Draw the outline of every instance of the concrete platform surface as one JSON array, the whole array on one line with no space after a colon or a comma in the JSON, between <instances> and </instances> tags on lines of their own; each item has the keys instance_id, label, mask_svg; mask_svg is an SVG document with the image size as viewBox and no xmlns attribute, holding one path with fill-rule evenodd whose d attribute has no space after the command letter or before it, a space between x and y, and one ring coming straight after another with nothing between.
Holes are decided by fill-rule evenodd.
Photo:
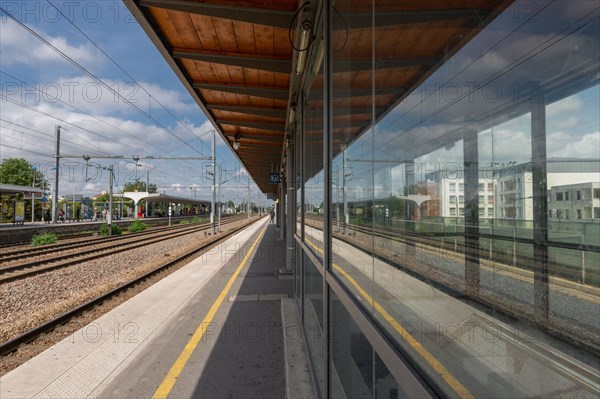
<instances>
[{"instance_id":1,"label":"concrete platform surface","mask_svg":"<svg viewBox=\"0 0 600 399\"><path fill-rule=\"evenodd\" d=\"M215 306L219 296L223 297L210 323L202 326L204 334L185 363L167 397L199 397L280 398L286 396L286 369L281 301L291 296L291 281L278 279L276 273L285 263L284 242L277 240L278 233L274 225L267 224L265 219L245 229L222 244L95 321L0 379L0 398L148 398L153 396L196 332ZM251 255L246 257L252 244L264 229L264 235ZM305 371L299 378L309 381L307 363L298 369ZM238 275L232 279L244 258L248 258ZM294 344L298 346L301 338L294 332Z\"/></svg>"}]
</instances>

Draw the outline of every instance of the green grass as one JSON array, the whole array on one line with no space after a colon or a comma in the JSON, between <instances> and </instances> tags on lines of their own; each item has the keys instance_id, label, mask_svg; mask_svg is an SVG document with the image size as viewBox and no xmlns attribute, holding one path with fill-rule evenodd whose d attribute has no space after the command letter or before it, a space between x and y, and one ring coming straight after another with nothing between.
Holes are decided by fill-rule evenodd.
<instances>
[{"instance_id":1,"label":"green grass","mask_svg":"<svg viewBox=\"0 0 600 399\"><path fill-rule=\"evenodd\" d=\"M134 233L146 230L149 226L146 224L138 220L134 220L128 228L128 230L130 233Z\"/></svg>"},{"instance_id":2,"label":"green grass","mask_svg":"<svg viewBox=\"0 0 600 399\"><path fill-rule=\"evenodd\" d=\"M46 245L53 244L57 242L57 235L52 233L47 233L43 234L37 235L32 238L32 246L41 246Z\"/></svg>"},{"instance_id":3,"label":"green grass","mask_svg":"<svg viewBox=\"0 0 600 399\"><path fill-rule=\"evenodd\" d=\"M111 224L112 229L112 235L121 235L122 233L122 228L117 225L113 224ZM103 224L100 229L100 234L104 236L108 236L109 234L109 229L108 224Z\"/></svg>"}]
</instances>

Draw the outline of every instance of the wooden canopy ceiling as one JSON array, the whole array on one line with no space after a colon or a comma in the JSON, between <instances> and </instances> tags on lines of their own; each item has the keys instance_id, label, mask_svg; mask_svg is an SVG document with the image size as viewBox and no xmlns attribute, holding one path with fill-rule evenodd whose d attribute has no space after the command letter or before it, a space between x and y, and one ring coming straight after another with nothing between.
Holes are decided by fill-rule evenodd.
<instances>
[{"instance_id":1,"label":"wooden canopy ceiling","mask_svg":"<svg viewBox=\"0 0 600 399\"><path fill-rule=\"evenodd\" d=\"M290 31L297 9L306 3L295 0L211 0L205 1L183 0L124 0L127 5L208 118L248 171L263 192L276 192L277 187L268 183L269 173L276 170L281 158L291 86L296 79L292 69L294 53ZM394 35L385 35L387 41L379 43L382 61L376 61L377 73L387 77L375 94L376 114L380 115L408 94L412 88L441 64L440 60L464 44L464 40L449 40L457 37L468 38L478 32L493 15L505 8L507 2L488 0L424 1L377 0L377 30L394 30ZM334 42L349 42L347 57L349 61L343 70L334 70L334 95L347 105L348 115L338 116L349 120L349 127L339 132L344 142L350 142L368 128L369 119L359 109L371 110L372 95L370 83L373 78L371 57L372 41L360 39L369 36L372 31L371 1L336 1L336 7L345 17L344 31L334 31ZM232 146L237 137L241 144L236 152ZM426 35L428 40L415 40Z\"/></svg>"}]
</instances>

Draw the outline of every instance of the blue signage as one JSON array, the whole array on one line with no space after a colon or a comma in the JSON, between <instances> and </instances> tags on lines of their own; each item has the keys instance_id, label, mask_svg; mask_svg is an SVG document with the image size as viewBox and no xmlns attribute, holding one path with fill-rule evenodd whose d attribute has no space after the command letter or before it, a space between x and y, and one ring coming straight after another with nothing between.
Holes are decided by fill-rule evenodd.
<instances>
[{"instance_id":1,"label":"blue signage","mask_svg":"<svg viewBox=\"0 0 600 399\"><path fill-rule=\"evenodd\" d=\"M279 173L270 173L269 178L269 183L272 184L278 184L282 181L280 181L280 177Z\"/></svg>"}]
</instances>

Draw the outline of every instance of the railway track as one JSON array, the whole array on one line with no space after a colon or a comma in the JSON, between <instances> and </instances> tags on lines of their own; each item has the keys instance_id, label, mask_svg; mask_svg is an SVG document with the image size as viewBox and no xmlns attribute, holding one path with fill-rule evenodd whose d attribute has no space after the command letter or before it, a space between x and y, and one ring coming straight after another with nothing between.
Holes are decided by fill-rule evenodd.
<instances>
[{"instance_id":1,"label":"railway track","mask_svg":"<svg viewBox=\"0 0 600 399\"><path fill-rule=\"evenodd\" d=\"M117 242L121 240L126 240L131 238L133 233L137 237L154 234L158 232L167 232L177 230L183 227L202 226L209 226L208 221L199 223L186 225L177 225L165 227L151 227L144 231L116 236L108 237L90 234L80 235L76 238L84 238L83 240L64 242L36 247L28 246L0 253L0 262L4 263L29 257L43 255L66 250L80 248L98 243L111 242Z\"/></svg>"},{"instance_id":2,"label":"railway track","mask_svg":"<svg viewBox=\"0 0 600 399\"><path fill-rule=\"evenodd\" d=\"M210 227L210 223L202 223L195 225L173 226L169 228L155 229L151 231L90 241L63 244L53 248L41 249L37 251L26 250L22 253L17 253L0 258L3 263L25 259L35 256L40 256L44 258L0 267L0 284L6 283L74 265L141 247L151 245L160 241L206 230ZM240 220L236 218L228 221L230 223Z\"/></svg>"},{"instance_id":3,"label":"railway track","mask_svg":"<svg viewBox=\"0 0 600 399\"><path fill-rule=\"evenodd\" d=\"M247 223L239 223L239 220L229 220L224 226L229 225L234 226L227 231L217 236L212 237L194 249L182 255L170 260L148 272L136 277L125 283L82 304L11 339L1 344L0 345L0 356L4 356L16 350L21 346L33 341L41 335L50 331L66 323L82 314L95 308L111 299L116 297L138 285L146 280L159 278L157 276L169 269L174 269L178 266L182 266L186 264L193 258L198 256L250 224L260 219L257 218ZM167 238L163 235L162 239Z\"/></svg>"}]
</instances>

